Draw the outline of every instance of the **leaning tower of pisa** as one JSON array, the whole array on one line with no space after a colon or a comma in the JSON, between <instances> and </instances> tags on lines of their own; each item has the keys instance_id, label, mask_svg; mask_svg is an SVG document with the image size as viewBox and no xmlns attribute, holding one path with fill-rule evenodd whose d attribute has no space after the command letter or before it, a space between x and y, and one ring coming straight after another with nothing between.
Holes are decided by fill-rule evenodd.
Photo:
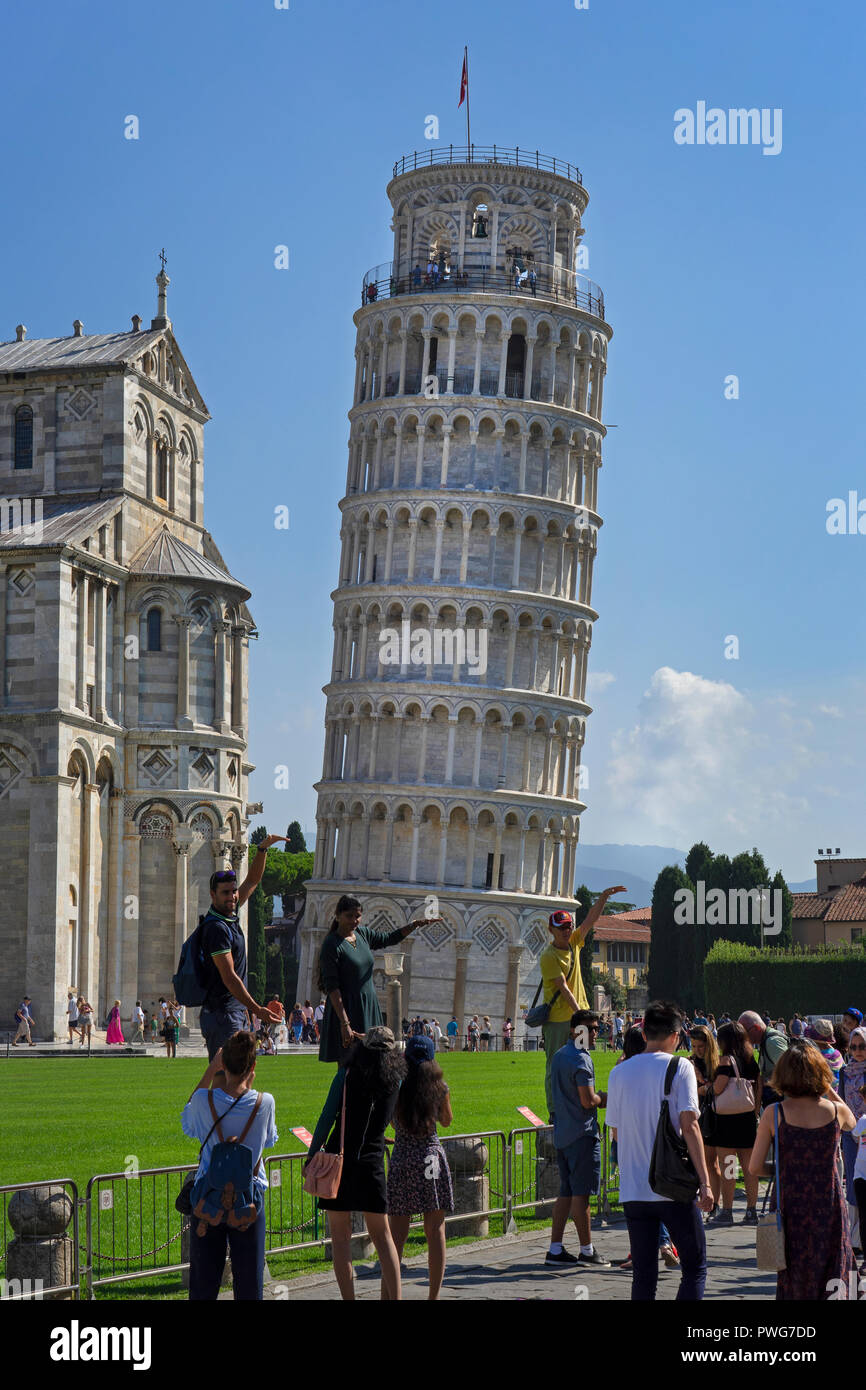
<instances>
[{"instance_id":1,"label":"leaning tower of pisa","mask_svg":"<svg viewBox=\"0 0 866 1390\"><path fill-rule=\"evenodd\" d=\"M588 196L575 166L532 152L476 147L433 149L399 160L387 190L393 209L393 258L363 277L345 495L340 503L342 552L334 603L334 652L327 697L324 763L318 794L316 854L301 936L300 996L313 995L318 951L342 892L361 899L365 923L387 930L423 913L431 895L443 920L420 929L403 944L402 1009L440 1019L488 1014L498 1032L506 1015L516 1020L534 982L550 911L573 903L585 722L587 661L595 613L590 602L598 531L597 480L601 459L603 385L609 329L600 290L576 270ZM384 968L375 981L386 1010Z\"/></svg>"}]
</instances>

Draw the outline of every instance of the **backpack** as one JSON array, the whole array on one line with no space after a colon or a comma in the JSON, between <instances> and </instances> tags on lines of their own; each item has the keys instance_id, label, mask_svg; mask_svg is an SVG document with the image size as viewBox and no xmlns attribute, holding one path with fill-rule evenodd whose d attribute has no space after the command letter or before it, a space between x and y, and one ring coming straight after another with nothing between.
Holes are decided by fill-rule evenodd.
<instances>
[{"instance_id":1,"label":"backpack","mask_svg":"<svg viewBox=\"0 0 866 1390\"><path fill-rule=\"evenodd\" d=\"M246 1230L256 1221L258 1213L254 1201L254 1172L252 1151L243 1143L260 1109L264 1093L259 1093L254 1107L240 1135L224 1139L220 1122L223 1117L217 1115L212 1092L208 1091L208 1098L219 1142L212 1149L208 1169L194 1184L191 1196L192 1216L198 1218L197 1235L204 1236L208 1227L223 1224L233 1229ZM255 1172L262 1165L260 1157Z\"/></svg>"},{"instance_id":2,"label":"backpack","mask_svg":"<svg viewBox=\"0 0 866 1390\"><path fill-rule=\"evenodd\" d=\"M664 1089L650 1163L648 1178L651 1189L665 1200L691 1203L698 1194L700 1182L685 1141L676 1131L670 1116L668 1098L677 1068L679 1058L672 1057L666 1070Z\"/></svg>"},{"instance_id":3,"label":"backpack","mask_svg":"<svg viewBox=\"0 0 866 1390\"><path fill-rule=\"evenodd\" d=\"M199 1007L205 1002L206 990L204 983L204 955L202 947L203 927L210 914L200 916L197 927L182 945L177 971L172 980L174 998L181 1004L191 1007Z\"/></svg>"}]
</instances>

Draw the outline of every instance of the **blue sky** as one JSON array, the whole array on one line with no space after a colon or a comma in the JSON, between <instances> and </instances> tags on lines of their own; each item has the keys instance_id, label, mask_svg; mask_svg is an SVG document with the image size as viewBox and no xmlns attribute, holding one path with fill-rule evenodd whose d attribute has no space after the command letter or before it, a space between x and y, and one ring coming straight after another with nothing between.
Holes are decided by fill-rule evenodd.
<instances>
[{"instance_id":1,"label":"blue sky","mask_svg":"<svg viewBox=\"0 0 866 1390\"><path fill-rule=\"evenodd\" d=\"M397 156L424 147L425 116L439 116L441 144L466 138L457 100L463 43L470 47L473 136L479 143L519 144L578 163L590 194L585 243L614 331L604 398L608 437L598 499L604 519L592 598L600 614L592 649L584 840L684 845L700 837L730 854L755 844L793 880L808 877L818 845L866 853L861 767L866 696L863 587L866 535L828 536L827 500L866 492L862 409L863 211L862 13L851 3L820 10L801 2L688 7L593 0L579 12L570 0L422 5L294 0L285 12L268 0L152 1L146 9L84 0L74 7L50 1L5 16L7 64L0 100L7 141L0 338L64 335L79 316L88 332L116 331L155 313L157 252L166 246L174 331L213 416L205 437L205 519L233 572L249 585L260 636L251 657L251 799L262 800L271 831L295 817L313 827L332 636L331 615L354 359L353 316L364 270L390 257L386 184ZM675 111L697 105L783 109L782 152L766 157L758 146L678 146L673 139ZM273 529L274 506L291 506L290 531ZM274 766L290 767L290 790L274 790ZM274 270L275 245L290 247L290 270ZM139 117L140 139L124 139L124 117ZM724 399L726 375L739 376L739 400ZM724 659L727 635L739 637L739 660Z\"/></svg>"}]
</instances>

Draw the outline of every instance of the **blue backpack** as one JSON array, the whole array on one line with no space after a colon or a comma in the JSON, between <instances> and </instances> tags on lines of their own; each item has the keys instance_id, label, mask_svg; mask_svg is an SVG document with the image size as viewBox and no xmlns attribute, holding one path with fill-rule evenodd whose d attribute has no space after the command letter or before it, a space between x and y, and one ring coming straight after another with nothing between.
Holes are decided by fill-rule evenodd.
<instances>
[{"instance_id":1,"label":"blue backpack","mask_svg":"<svg viewBox=\"0 0 866 1390\"><path fill-rule=\"evenodd\" d=\"M264 1093L258 1094L254 1108L240 1135L224 1140L221 1128L221 1117L217 1115L212 1092L208 1091L208 1098L219 1142L212 1148L208 1169L194 1184L191 1195L192 1216L198 1218L197 1235L204 1236L208 1227L223 1224L233 1229L246 1230L256 1221L258 1214L254 1199L254 1171L252 1150L243 1143L259 1111ZM262 1165L260 1157L255 1172Z\"/></svg>"},{"instance_id":2,"label":"blue backpack","mask_svg":"<svg viewBox=\"0 0 866 1390\"><path fill-rule=\"evenodd\" d=\"M205 963L202 946L203 940L203 928L209 914L200 916L198 925L183 944L177 970L172 980L173 996L180 1004L192 1007L199 1007L205 1002L206 990L204 982Z\"/></svg>"}]
</instances>

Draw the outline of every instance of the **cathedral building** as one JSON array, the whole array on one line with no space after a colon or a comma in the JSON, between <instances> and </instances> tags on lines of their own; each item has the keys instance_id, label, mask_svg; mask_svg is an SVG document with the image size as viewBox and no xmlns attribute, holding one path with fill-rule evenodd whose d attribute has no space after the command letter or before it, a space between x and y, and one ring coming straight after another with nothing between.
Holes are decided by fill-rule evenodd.
<instances>
[{"instance_id":1,"label":"cathedral building","mask_svg":"<svg viewBox=\"0 0 866 1390\"><path fill-rule=\"evenodd\" d=\"M342 553L333 603L334 651L326 704L325 752L318 797L315 867L301 929L300 997L313 995L319 949L342 892L361 899L366 924L387 930L417 915L438 916L404 943L402 1011L446 1018L488 1014L498 1031L505 1016L516 1020L533 987L550 911L572 905L582 788L581 757L587 716L586 677L593 624L592 579L598 538L603 388L610 336L600 289L576 270L588 196L576 167L533 151L438 147L399 160L387 191L393 210L393 258L367 273L361 284L346 490L340 504ZM375 980L386 1008L386 976L380 969Z\"/></svg>"},{"instance_id":2,"label":"cathedral building","mask_svg":"<svg viewBox=\"0 0 866 1390\"><path fill-rule=\"evenodd\" d=\"M166 316L168 279L164 266L157 277L158 308L148 330L135 315L129 331L89 335L77 319L70 337L30 340L20 324L14 341L0 343L0 848L3 899L0 908L0 1020L7 1022L23 994L30 994L39 1037L66 1037L66 991L73 987L88 998L100 1023L117 997L126 1020L137 998L146 1005L169 991L181 944L209 903L208 879L215 868L244 865L247 817L247 667L249 638L256 635L245 586L230 574L204 523L203 433L209 414Z\"/></svg>"}]
</instances>

